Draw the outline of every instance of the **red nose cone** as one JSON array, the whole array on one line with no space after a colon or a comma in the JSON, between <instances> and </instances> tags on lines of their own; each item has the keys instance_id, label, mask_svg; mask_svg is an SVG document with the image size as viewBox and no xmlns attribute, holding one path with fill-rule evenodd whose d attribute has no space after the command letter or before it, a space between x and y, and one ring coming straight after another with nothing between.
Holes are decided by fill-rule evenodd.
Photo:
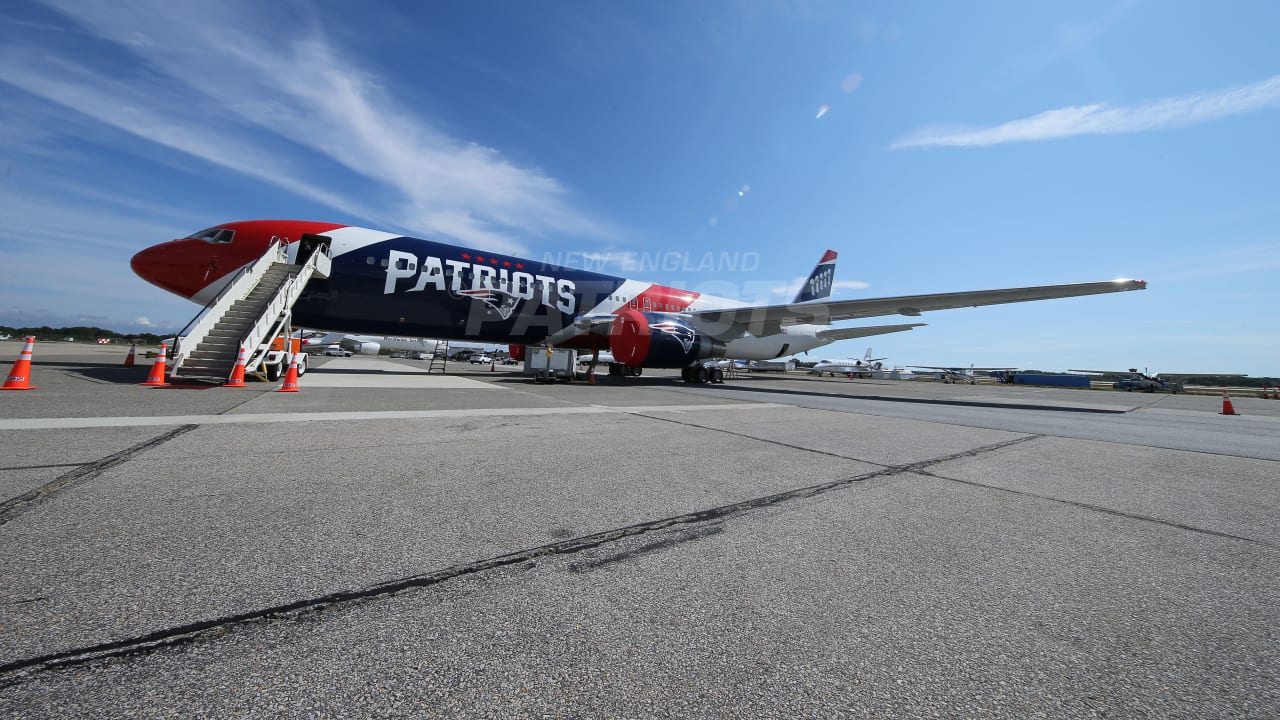
<instances>
[{"instance_id":1,"label":"red nose cone","mask_svg":"<svg viewBox=\"0 0 1280 720\"><path fill-rule=\"evenodd\" d=\"M140 277L148 282L171 292L179 292L174 286L172 279L173 269L172 262L166 259L166 246L155 246L146 249L134 255L130 263L132 270Z\"/></svg>"},{"instance_id":2,"label":"red nose cone","mask_svg":"<svg viewBox=\"0 0 1280 720\"><path fill-rule=\"evenodd\" d=\"M186 298L191 298L210 283L221 275L216 265L216 260L211 261L206 257L205 244L199 241L183 239L161 244L142 250L131 259L131 267L138 276L161 288Z\"/></svg>"}]
</instances>

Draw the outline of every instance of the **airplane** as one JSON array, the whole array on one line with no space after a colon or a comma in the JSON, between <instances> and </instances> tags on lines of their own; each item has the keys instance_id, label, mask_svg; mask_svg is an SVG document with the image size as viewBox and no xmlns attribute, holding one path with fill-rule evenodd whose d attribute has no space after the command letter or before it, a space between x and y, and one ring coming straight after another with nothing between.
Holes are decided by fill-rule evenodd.
<instances>
[{"instance_id":1,"label":"airplane","mask_svg":"<svg viewBox=\"0 0 1280 720\"><path fill-rule=\"evenodd\" d=\"M820 360L809 370L810 374L818 375L829 374L833 377L838 374L847 376L868 378L878 371L884 371L883 358L872 358L872 350L869 346L863 359L826 359Z\"/></svg>"},{"instance_id":2,"label":"airplane","mask_svg":"<svg viewBox=\"0 0 1280 720\"><path fill-rule=\"evenodd\" d=\"M412 353L434 353L437 347L437 341L433 339L397 336L356 335L347 333L334 333L319 331L309 331L300 333L303 347L312 348L336 345L350 350L354 353L376 355L383 349L394 351L404 351Z\"/></svg>"},{"instance_id":3,"label":"airplane","mask_svg":"<svg viewBox=\"0 0 1280 720\"><path fill-rule=\"evenodd\" d=\"M646 368L681 368L685 382L701 383L724 378L702 362L717 358L764 360L791 355L846 339L910 330L924 323L834 328L832 322L893 315L918 317L921 312L1146 289L1146 281L1123 279L1086 283L848 300L830 300L836 253L828 250L790 304L758 305L656 284L389 232L333 223L293 220L253 220L226 223L144 249L130 260L133 271L148 282L202 305L211 301L249 265L273 249L284 247L290 262L304 263L315 252L325 252L331 265L327 279L311 279L292 308L291 322L297 326L339 332L379 334L509 344L518 360L529 345L610 351L631 376Z\"/></svg>"},{"instance_id":4,"label":"airplane","mask_svg":"<svg viewBox=\"0 0 1280 720\"><path fill-rule=\"evenodd\" d=\"M911 368L935 371L934 372L943 383L959 384L963 383L976 384L977 374L981 373L990 374L1012 372L1018 368L1006 367L989 367L979 368L972 365L968 368L941 366L926 366L912 365Z\"/></svg>"},{"instance_id":5,"label":"airplane","mask_svg":"<svg viewBox=\"0 0 1280 720\"><path fill-rule=\"evenodd\" d=\"M12 337L11 336L10 334L2 334L4 335L0 335L0 341L8 340Z\"/></svg>"},{"instance_id":6,"label":"airplane","mask_svg":"<svg viewBox=\"0 0 1280 720\"><path fill-rule=\"evenodd\" d=\"M1197 377L1247 377L1247 375L1238 373L1169 373L1147 374L1131 367L1128 371L1091 370L1069 369L1068 372L1073 372L1117 378L1112 385L1113 389L1130 391L1137 390L1145 392L1167 391L1173 394L1184 390L1186 379Z\"/></svg>"}]
</instances>

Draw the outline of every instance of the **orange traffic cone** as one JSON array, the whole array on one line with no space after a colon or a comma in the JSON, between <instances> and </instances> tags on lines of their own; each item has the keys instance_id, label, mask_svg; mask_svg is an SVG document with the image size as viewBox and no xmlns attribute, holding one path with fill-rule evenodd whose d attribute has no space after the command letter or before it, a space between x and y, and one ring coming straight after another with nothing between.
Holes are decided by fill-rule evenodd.
<instances>
[{"instance_id":1,"label":"orange traffic cone","mask_svg":"<svg viewBox=\"0 0 1280 720\"><path fill-rule=\"evenodd\" d=\"M139 385L160 387L169 385L164 380L166 372L166 363L167 343L162 343L160 351L156 361L153 366L147 379Z\"/></svg>"},{"instance_id":2,"label":"orange traffic cone","mask_svg":"<svg viewBox=\"0 0 1280 720\"><path fill-rule=\"evenodd\" d=\"M28 336L25 340L25 344L9 375L0 390L25 390L38 389L30 384L30 370L33 348L35 340L35 336Z\"/></svg>"},{"instance_id":3,"label":"orange traffic cone","mask_svg":"<svg viewBox=\"0 0 1280 720\"><path fill-rule=\"evenodd\" d=\"M222 386L235 388L247 387L244 377L246 362L246 353L244 347L241 347L235 367L229 381Z\"/></svg>"},{"instance_id":4,"label":"orange traffic cone","mask_svg":"<svg viewBox=\"0 0 1280 720\"><path fill-rule=\"evenodd\" d=\"M1222 410L1220 414L1227 415L1234 415L1238 414L1235 412L1227 390L1224 389L1222 398L1223 406Z\"/></svg>"},{"instance_id":5,"label":"orange traffic cone","mask_svg":"<svg viewBox=\"0 0 1280 720\"><path fill-rule=\"evenodd\" d=\"M290 354L290 361L283 383L277 392L298 392L298 372L297 367L296 354Z\"/></svg>"},{"instance_id":6,"label":"orange traffic cone","mask_svg":"<svg viewBox=\"0 0 1280 720\"><path fill-rule=\"evenodd\" d=\"M136 343L131 343L131 348L123 364L124 367L135 367Z\"/></svg>"}]
</instances>

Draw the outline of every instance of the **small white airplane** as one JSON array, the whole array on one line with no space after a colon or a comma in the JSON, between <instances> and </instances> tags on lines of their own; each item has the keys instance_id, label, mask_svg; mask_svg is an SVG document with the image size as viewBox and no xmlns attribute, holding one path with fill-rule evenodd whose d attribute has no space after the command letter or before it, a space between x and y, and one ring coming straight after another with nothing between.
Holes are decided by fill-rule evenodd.
<instances>
[{"instance_id":1,"label":"small white airplane","mask_svg":"<svg viewBox=\"0 0 1280 720\"><path fill-rule=\"evenodd\" d=\"M872 348L868 347L863 359L822 359L809 370L810 374L821 376L827 373L831 376L842 375L853 377L870 378L877 372L883 372L885 367L882 361L887 358L872 358Z\"/></svg>"},{"instance_id":2,"label":"small white airplane","mask_svg":"<svg viewBox=\"0 0 1280 720\"><path fill-rule=\"evenodd\" d=\"M0 335L0 341L7 340L11 338L11 334L2 334L4 335Z\"/></svg>"},{"instance_id":3,"label":"small white airplane","mask_svg":"<svg viewBox=\"0 0 1280 720\"><path fill-rule=\"evenodd\" d=\"M974 385L979 374L988 374L998 372L1010 372L1018 370L1012 367L975 367L965 368L950 366L926 366L912 365L911 368L933 371L942 382L956 384L965 383Z\"/></svg>"}]
</instances>

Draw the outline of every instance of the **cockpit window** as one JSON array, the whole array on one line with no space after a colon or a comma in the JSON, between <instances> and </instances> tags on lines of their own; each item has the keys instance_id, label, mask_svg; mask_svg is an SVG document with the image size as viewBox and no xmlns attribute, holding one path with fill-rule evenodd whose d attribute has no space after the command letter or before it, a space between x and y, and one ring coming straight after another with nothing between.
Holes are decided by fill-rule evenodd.
<instances>
[{"instance_id":1,"label":"cockpit window","mask_svg":"<svg viewBox=\"0 0 1280 720\"><path fill-rule=\"evenodd\" d=\"M188 236L188 239L197 239L214 244L222 244L231 243L234 237L235 231L231 229L214 227L204 230Z\"/></svg>"}]
</instances>

